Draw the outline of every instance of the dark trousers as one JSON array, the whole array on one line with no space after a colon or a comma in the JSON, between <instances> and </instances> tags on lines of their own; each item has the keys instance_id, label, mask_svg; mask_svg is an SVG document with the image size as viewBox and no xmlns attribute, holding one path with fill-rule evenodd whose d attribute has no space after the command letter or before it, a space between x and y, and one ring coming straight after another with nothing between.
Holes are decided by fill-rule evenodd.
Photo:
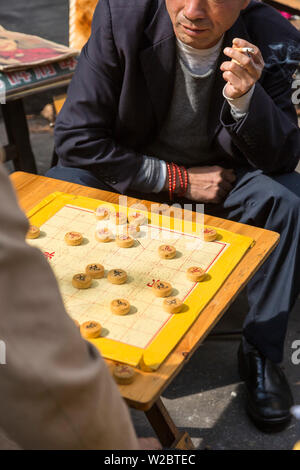
<instances>
[{"instance_id":1,"label":"dark trousers","mask_svg":"<svg viewBox=\"0 0 300 470\"><path fill-rule=\"evenodd\" d=\"M249 310L245 319L243 328L245 339L273 362L280 362L283 357L283 349L289 314L300 290L300 176L297 172L274 176L269 176L258 170L244 169L237 172L237 182L222 205L216 205L210 204L205 206L205 212L209 214L239 222L256 226L280 233L280 243L247 285L247 291ZM109 191L114 191L112 187L97 179L90 171L57 166L49 170L46 176ZM135 194L129 191L126 195L163 202L168 202L163 193L156 195Z\"/></svg>"}]
</instances>

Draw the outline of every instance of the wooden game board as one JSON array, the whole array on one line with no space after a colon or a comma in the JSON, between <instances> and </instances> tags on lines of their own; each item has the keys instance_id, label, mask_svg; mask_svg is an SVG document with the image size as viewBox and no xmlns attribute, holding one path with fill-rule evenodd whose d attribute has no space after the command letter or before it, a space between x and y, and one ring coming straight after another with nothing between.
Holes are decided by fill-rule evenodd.
<instances>
[{"instance_id":1,"label":"wooden game board","mask_svg":"<svg viewBox=\"0 0 300 470\"><path fill-rule=\"evenodd\" d=\"M201 227L193 222L184 224L184 231L180 220L173 228L169 217L152 213L147 225L142 226L140 235L132 248L119 248L114 241L107 243L98 243L95 238L95 229L98 224L93 211L101 204L110 207L114 210L123 210L115 205L93 199L61 193L53 193L27 214L31 222L41 228L41 236L37 239L27 241L32 245L40 248L48 259L58 281L66 309L70 316L81 323L88 320L94 320L101 323L103 330L101 337L91 341L98 347L104 357L135 366L139 366L144 370L153 370L157 369L195 320L254 241L250 238L219 229L216 242L204 242L199 234ZM122 285L114 285L109 283L106 278L94 280L91 288L84 290L75 289L72 285L71 281L74 274L85 271L86 265L92 263L102 263L107 271L114 268L124 268L128 274L128 282ZM154 296L151 287L155 280L169 281L173 287L172 294L184 300L184 308L181 313L172 315L165 312L162 307L163 299ZM127 298L132 306L130 313L124 316L117 316L110 313L109 304L115 298ZM200 266L208 272L205 281L197 284L186 279L186 269L191 266ZM174 245L177 250L177 256L170 260L160 259L157 252L158 246L166 243ZM84 235L84 243L79 246L68 246L64 241L64 234L69 231L78 231ZM116 231L116 226L110 222L104 221L99 223L108 226L111 230Z\"/></svg>"}]
</instances>

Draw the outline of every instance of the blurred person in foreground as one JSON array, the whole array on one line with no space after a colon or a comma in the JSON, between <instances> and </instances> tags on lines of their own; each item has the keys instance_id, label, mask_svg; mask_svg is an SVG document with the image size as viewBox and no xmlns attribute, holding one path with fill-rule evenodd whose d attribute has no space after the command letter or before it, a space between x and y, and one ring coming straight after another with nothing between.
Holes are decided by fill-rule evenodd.
<instances>
[{"instance_id":1,"label":"blurred person in foreground","mask_svg":"<svg viewBox=\"0 0 300 470\"><path fill-rule=\"evenodd\" d=\"M2 165L0 165L0 339L6 346L6 363L0 365L0 449L89 449L120 450L159 449L160 445L155 438L137 439L126 404L121 397L104 361L95 347L81 338L78 328L65 311L56 280L42 252L26 243L25 238L28 228L28 221L18 206L11 184Z\"/></svg>"}]
</instances>

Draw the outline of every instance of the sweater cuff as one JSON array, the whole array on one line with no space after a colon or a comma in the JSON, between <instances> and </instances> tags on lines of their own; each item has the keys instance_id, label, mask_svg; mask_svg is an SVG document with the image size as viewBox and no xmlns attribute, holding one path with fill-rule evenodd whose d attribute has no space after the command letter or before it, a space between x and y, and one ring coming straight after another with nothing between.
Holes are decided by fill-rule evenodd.
<instances>
[{"instance_id":1,"label":"sweater cuff","mask_svg":"<svg viewBox=\"0 0 300 470\"><path fill-rule=\"evenodd\" d=\"M223 90L223 95L226 99L230 106L231 110L231 114L232 116L236 121L244 117L248 113L250 105L251 100L255 89L255 85L253 85L249 91L245 94L238 98L230 98L226 96L225 92L226 84Z\"/></svg>"},{"instance_id":2,"label":"sweater cuff","mask_svg":"<svg viewBox=\"0 0 300 470\"><path fill-rule=\"evenodd\" d=\"M141 192L145 193L149 193L153 192L158 193L163 189L165 183L166 175L166 166L165 162L155 158L143 155L143 162L141 167L135 178L130 185L130 189Z\"/></svg>"},{"instance_id":3,"label":"sweater cuff","mask_svg":"<svg viewBox=\"0 0 300 470\"><path fill-rule=\"evenodd\" d=\"M154 193L158 193L162 191L165 185L167 175L167 171L166 162L162 160L160 160L160 169L158 182L153 190Z\"/></svg>"}]
</instances>

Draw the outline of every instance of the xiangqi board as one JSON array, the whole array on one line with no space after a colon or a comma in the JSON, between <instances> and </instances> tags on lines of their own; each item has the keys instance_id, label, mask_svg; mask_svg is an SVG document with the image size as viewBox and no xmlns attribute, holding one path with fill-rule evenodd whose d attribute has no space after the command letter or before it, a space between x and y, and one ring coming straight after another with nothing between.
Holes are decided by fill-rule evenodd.
<instances>
[{"instance_id":1,"label":"xiangqi board","mask_svg":"<svg viewBox=\"0 0 300 470\"><path fill-rule=\"evenodd\" d=\"M55 274L66 309L71 318L81 323L92 320L102 324L101 338L90 340L101 352L104 357L148 370L156 370L180 340L221 286L234 268L253 243L252 239L217 228L218 238L212 242L205 242L200 234L201 228L197 223L184 223L184 230L178 230L182 225L176 224L173 228L169 217L145 212L147 223L141 226L141 230L133 245L129 248L122 248L113 240L107 243L101 243L95 239L95 230L98 222L95 217L95 209L101 204L115 211L122 211L126 214L127 209L106 202L64 193L53 193L27 214L31 223L38 226L41 231L40 238L27 241L42 250ZM183 301L183 308L180 313L170 314L163 309L163 299L154 296L152 286L157 280L169 282L172 286L172 295ZM105 274L102 279L94 279L89 289L75 289L72 284L72 278L75 273L84 272L87 265L92 263L99 263L104 266ZM127 299L132 306L128 315L121 316L112 314L109 303L116 298ZM108 282L107 272L113 269L124 269L129 277L123 285L115 285ZM196 283L188 279L186 273L191 266L198 266L205 270L206 274L204 281ZM83 243L78 246L70 246L65 243L65 234L70 231L79 232L83 235ZM164 259L159 256L158 249L162 244L168 244L176 248L176 256L171 259ZM105 220L100 222L112 232L117 232L113 221Z\"/></svg>"}]
</instances>

